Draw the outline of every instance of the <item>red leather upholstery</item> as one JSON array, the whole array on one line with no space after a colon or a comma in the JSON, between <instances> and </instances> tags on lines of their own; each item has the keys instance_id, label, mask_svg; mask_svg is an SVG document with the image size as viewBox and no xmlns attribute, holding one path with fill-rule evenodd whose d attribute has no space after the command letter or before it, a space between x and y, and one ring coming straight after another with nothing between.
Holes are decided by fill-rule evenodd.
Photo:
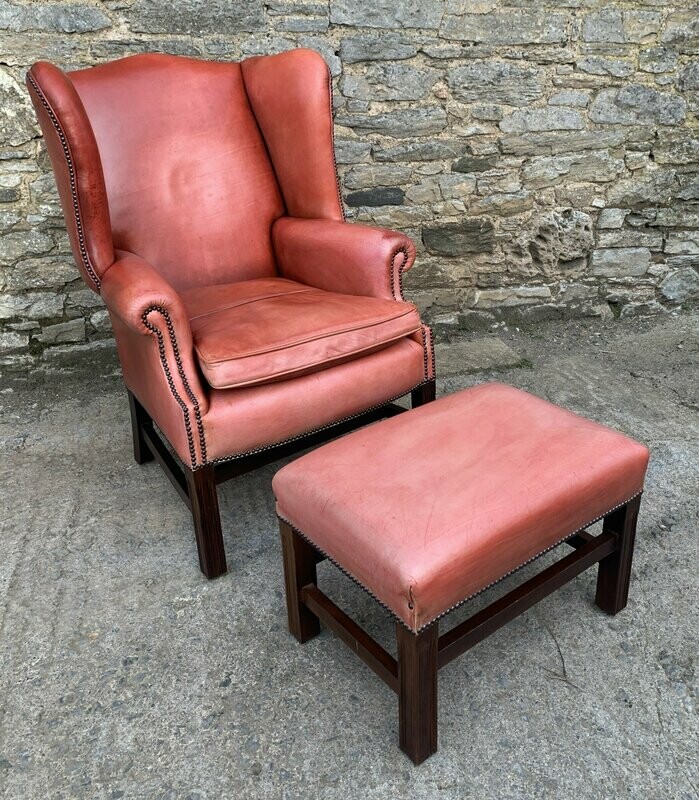
<instances>
[{"instance_id":1,"label":"red leather upholstery","mask_svg":"<svg viewBox=\"0 0 699 800\"><path fill-rule=\"evenodd\" d=\"M415 246L408 237L397 232L360 225L317 219L312 220L281 217L273 226L273 242L280 273L285 277L330 291L402 300L402 274L412 266L415 258Z\"/></svg>"},{"instance_id":2,"label":"red leather upholstery","mask_svg":"<svg viewBox=\"0 0 699 800\"><path fill-rule=\"evenodd\" d=\"M400 273L409 267L415 251L406 236L344 224L333 156L332 109L328 69L319 54L298 50L237 63L209 62L167 55L141 55L66 74L45 61L34 65L26 77L55 173L75 258L89 287L101 292L109 310L126 383L188 466L195 467L297 436L403 394L434 375L431 337L400 292ZM300 293L240 303L249 286L287 285L284 276L306 285ZM295 226L293 216L314 218ZM278 220L277 250L271 235ZM332 275L327 263L340 258Z\"/></svg>"},{"instance_id":3,"label":"red leather upholstery","mask_svg":"<svg viewBox=\"0 0 699 800\"><path fill-rule=\"evenodd\" d=\"M87 285L95 291L99 290L101 277L114 260L112 232L100 156L92 129L74 86L65 73L47 62L39 62L32 67L27 77L30 96L39 120L52 164L75 261Z\"/></svg>"},{"instance_id":4,"label":"red leather upholstery","mask_svg":"<svg viewBox=\"0 0 699 800\"><path fill-rule=\"evenodd\" d=\"M506 385L488 384L463 391L346 436L296 460L278 472L273 481L278 513L345 569L415 632L450 608L641 492L649 453L644 446L622 435Z\"/></svg>"},{"instance_id":5,"label":"red leather upholstery","mask_svg":"<svg viewBox=\"0 0 699 800\"><path fill-rule=\"evenodd\" d=\"M209 408L203 420L209 460L229 457L290 439L350 417L405 394L424 381L424 348L407 336L386 348L342 364L294 378L269 384L211 392Z\"/></svg>"},{"instance_id":6,"label":"red leather upholstery","mask_svg":"<svg viewBox=\"0 0 699 800\"><path fill-rule=\"evenodd\" d=\"M340 220L344 218L334 158L331 79L327 65L319 54L309 50L298 49L276 55L250 58L241 63L249 100L267 145L282 192L288 214L295 217L321 218Z\"/></svg>"},{"instance_id":7,"label":"red leather upholstery","mask_svg":"<svg viewBox=\"0 0 699 800\"><path fill-rule=\"evenodd\" d=\"M178 289L277 274L270 239L271 224L284 210L275 175L247 97L239 64L200 61L150 53L71 73L70 77L85 107L97 141L105 177L115 247L136 253L154 265Z\"/></svg>"},{"instance_id":8,"label":"red leather upholstery","mask_svg":"<svg viewBox=\"0 0 699 800\"><path fill-rule=\"evenodd\" d=\"M202 371L211 387L221 389L272 382L330 366L375 351L420 329L420 318L414 306L404 302L326 292L300 283L277 278L269 278L190 290L182 294L188 311L194 342Z\"/></svg>"}]
</instances>

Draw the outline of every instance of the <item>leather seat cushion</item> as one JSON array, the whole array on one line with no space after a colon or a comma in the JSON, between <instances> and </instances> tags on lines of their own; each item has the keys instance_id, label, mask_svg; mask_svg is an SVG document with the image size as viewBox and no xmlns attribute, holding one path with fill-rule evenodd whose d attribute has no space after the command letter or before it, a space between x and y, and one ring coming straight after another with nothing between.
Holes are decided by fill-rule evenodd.
<instances>
[{"instance_id":1,"label":"leather seat cushion","mask_svg":"<svg viewBox=\"0 0 699 800\"><path fill-rule=\"evenodd\" d=\"M190 319L194 344L202 372L212 387L222 389L274 382L321 369L377 350L420 329L420 317L412 303L328 292L282 278L267 278L187 290L181 294Z\"/></svg>"},{"instance_id":2,"label":"leather seat cushion","mask_svg":"<svg viewBox=\"0 0 699 800\"><path fill-rule=\"evenodd\" d=\"M278 513L345 570L415 631L450 609L641 492L648 460L648 449L630 438L519 390L497 383L468 389L358 431L307 454L278 471L273 481Z\"/></svg>"}]
</instances>

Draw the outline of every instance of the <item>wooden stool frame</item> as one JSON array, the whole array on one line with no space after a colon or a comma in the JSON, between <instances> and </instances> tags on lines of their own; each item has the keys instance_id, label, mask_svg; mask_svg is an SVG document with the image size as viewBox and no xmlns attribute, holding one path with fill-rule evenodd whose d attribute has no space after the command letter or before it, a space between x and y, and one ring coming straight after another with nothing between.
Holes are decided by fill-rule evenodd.
<instances>
[{"instance_id":1,"label":"wooden stool frame","mask_svg":"<svg viewBox=\"0 0 699 800\"><path fill-rule=\"evenodd\" d=\"M575 550L439 637L437 620L415 634L400 621L396 622L397 656L396 660L317 587L316 565L326 557L288 524L280 521L289 630L299 642L303 643L319 634L321 624L332 630L399 696L399 746L417 765L437 751L437 671L593 565L599 563L595 602L598 607L610 615L618 614L627 604L636 526L640 502L639 495L605 516L602 531L597 537L583 530L565 541Z\"/></svg>"}]
</instances>

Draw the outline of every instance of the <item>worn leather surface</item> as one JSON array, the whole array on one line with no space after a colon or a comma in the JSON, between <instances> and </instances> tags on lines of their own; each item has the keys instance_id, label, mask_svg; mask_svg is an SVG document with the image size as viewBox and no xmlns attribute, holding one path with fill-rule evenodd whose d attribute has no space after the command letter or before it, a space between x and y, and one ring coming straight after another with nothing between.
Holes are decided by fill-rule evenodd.
<instances>
[{"instance_id":1,"label":"worn leather surface","mask_svg":"<svg viewBox=\"0 0 699 800\"><path fill-rule=\"evenodd\" d=\"M61 204L75 261L87 285L95 291L99 289L101 277L114 260L114 252L108 204L99 152L88 118L72 83L62 71L48 62L38 62L32 66L27 77L27 85L42 131L55 176Z\"/></svg>"},{"instance_id":2,"label":"worn leather surface","mask_svg":"<svg viewBox=\"0 0 699 800\"><path fill-rule=\"evenodd\" d=\"M288 214L292 216L341 220L343 215L334 160L331 82L328 68L322 57L312 50L297 49L275 55L249 58L241 63L247 94L265 140L281 189Z\"/></svg>"},{"instance_id":3,"label":"worn leather surface","mask_svg":"<svg viewBox=\"0 0 699 800\"><path fill-rule=\"evenodd\" d=\"M357 359L302 376L264 385L224 390L211 390L208 409L204 423L209 458L214 459L245 452L289 439L357 414L408 392L423 380L424 349L408 336L390 346Z\"/></svg>"},{"instance_id":4,"label":"worn leather surface","mask_svg":"<svg viewBox=\"0 0 699 800\"><path fill-rule=\"evenodd\" d=\"M109 310L126 384L143 404L185 463L195 466L255 447L267 446L383 402L423 381L432 368L427 335L412 309L391 319L375 304L401 298L390 286L396 275L412 261L411 243L399 234L340 224L343 217L333 156L332 113L329 74L321 56L309 50L297 50L283 55L254 58L242 63L211 62L160 54L139 55L67 74L45 61L32 66L28 83L54 169L75 259L88 285L101 292ZM230 308L201 316L256 279L281 280L272 241L274 222L289 215L324 219L336 229L322 228L317 255L305 229L289 227L289 269L308 278L308 286L348 295L331 301L341 320L330 321L330 306L315 307L298 299L267 309L267 318ZM214 389L202 376L194 339L202 352L212 356L211 381L223 385L256 382L264 374L276 383L242 389ZM346 273L333 283L324 261L342 257ZM290 332L302 340L302 357L290 362ZM218 380L221 365L235 362L236 373ZM393 255L392 248L406 241L406 254ZM318 375L291 376L318 367ZM256 366L246 378L244 364ZM302 250L310 248L305 266Z\"/></svg>"},{"instance_id":5,"label":"worn leather surface","mask_svg":"<svg viewBox=\"0 0 699 800\"><path fill-rule=\"evenodd\" d=\"M134 254L117 251L117 259L103 277L102 295L109 310L125 382L151 415L185 463L191 464L191 445L194 449L196 463L202 463L204 456L196 419L208 410L210 392L200 377L187 312L179 295L151 265ZM191 435L183 423L185 416L189 422Z\"/></svg>"},{"instance_id":6,"label":"worn leather surface","mask_svg":"<svg viewBox=\"0 0 699 800\"><path fill-rule=\"evenodd\" d=\"M150 262L178 289L277 274L271 244L271 224L284 210L276 178L257 124L248 101L239 64L206 61L156 54L135 56L68 74L87 112L101 156L110 211L115 247L138 254Z\"/></svg>"},{"instance_id":7,"label":"worn leather surface","mask_svg":"<svg viewBox=\"0 0 699 800\"><path fill-rule=\"evenodd\" d=\"M190 290L183 293L183 300L188 310L194 343L202 372L211 386L219 389L266 383L287 378L361 356L419 330L420 320L416 307L409 303L323 291L297 282L276 278L269 278Z\"/></svg>"},{"instance_id":8,"label":"worn leather surface","mask_svg":"<svg viewBox=\"0 0 699 800\"><path fill-rule=\"evenodd\" d=\"M322 447L282 468L272 480L279 514L346 569L415 632L455 604L467 598L641 491L648 460L648 449L625 436L509 386L494 383L461 391L392 419L372 425Z\"/></svg>"},{"instance_id":9,"label":"worn leather surface","mask_svg":"<svg viewBox=\"0 0 699 800\"><path fill-rule=\"evenodd\" d=\"M282 217L275 222L273 229L273 243L280 274L287 278L330 291L392 299L402 299L401 274L411 268L415 258L415 246L407 236L397 232L358 224L321 219L302 219Z\"/></svg>"}]
</instances>

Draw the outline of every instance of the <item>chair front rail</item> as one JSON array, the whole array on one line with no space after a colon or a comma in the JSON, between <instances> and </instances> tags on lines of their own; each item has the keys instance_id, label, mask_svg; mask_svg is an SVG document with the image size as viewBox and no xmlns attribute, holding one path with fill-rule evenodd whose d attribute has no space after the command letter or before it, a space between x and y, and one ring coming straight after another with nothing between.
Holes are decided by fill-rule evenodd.
<instances>
[{"instance_id":1,"label":"chair front rail","mask_svg":"<svg viewBox=\"0 0 699 800\"><path fill-rule=\"evenodd\" d=\"M237 458L215 464L217 484L242 475L308 448L315 447L327 441L341 436L357 428L385 418L395 416L408 410L394 403L388 403L379 408L368 411L361 415L346 421L331 425L321 430L304 435L292 440Z\"/></svg>"}]
</instances>

